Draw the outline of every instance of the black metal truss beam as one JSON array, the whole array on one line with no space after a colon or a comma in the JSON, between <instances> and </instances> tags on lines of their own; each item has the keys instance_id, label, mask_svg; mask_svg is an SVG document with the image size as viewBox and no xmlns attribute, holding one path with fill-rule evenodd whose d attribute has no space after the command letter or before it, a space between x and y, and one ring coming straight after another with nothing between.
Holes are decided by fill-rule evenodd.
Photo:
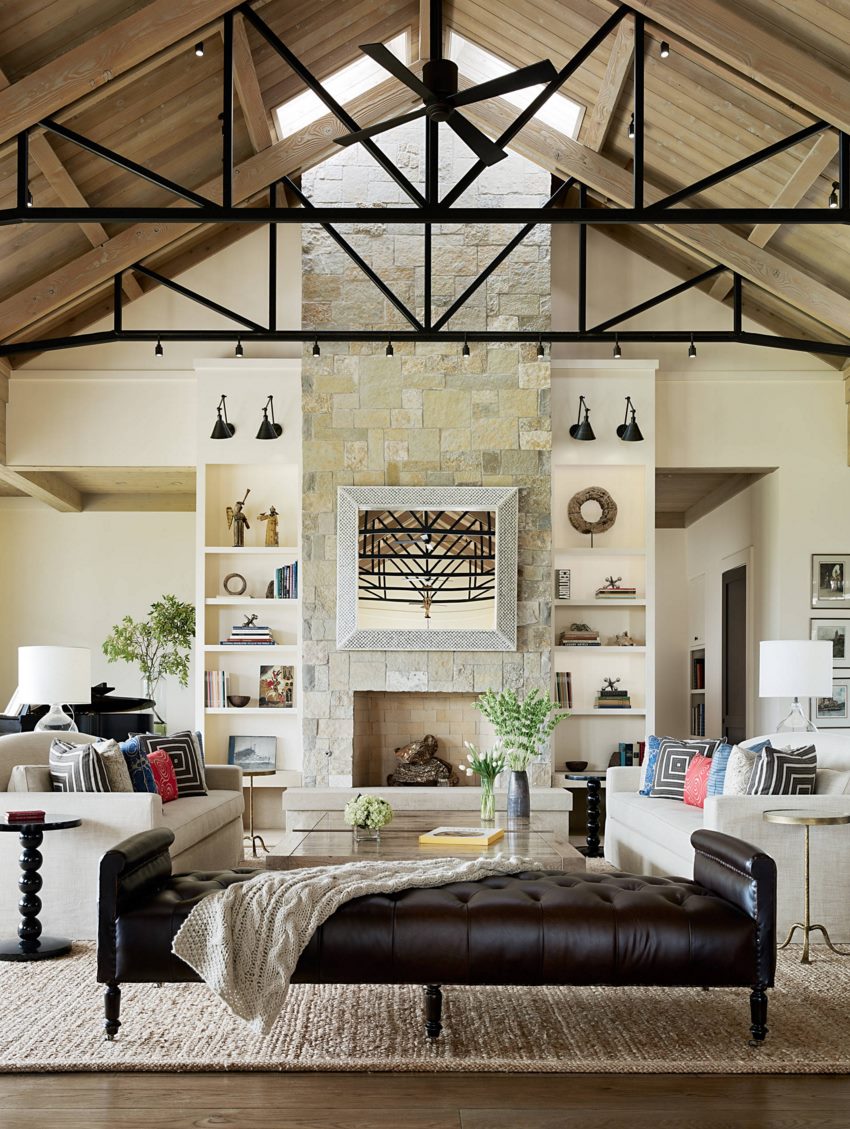
<instances>
[{"instance_id":1,"label":"black metal truss beam","mask_svg":"<svg viewBox=\"0 0 850 1129\"><path fill-rule=\"evenodd\" d=\"M214 312L232 320L252 331L265 332L267 327L250 319L175 281L164 276L140 263L136 263L130 269L146 276L176 293Z\"/></svg>"},{"instance_id":2,"label":"black metal truss beam","mask_svg":"<svg viewBox=\"0 0 850 1129\"><path fill-rule=\"evenodd\" d=\"M630 308L623 312L605 320L591 328L590 333L598 333L640 314L665 302L695 287L726 270L725 266L719 265L708 269L700 274Z\"/></svg>"}]
</instances>

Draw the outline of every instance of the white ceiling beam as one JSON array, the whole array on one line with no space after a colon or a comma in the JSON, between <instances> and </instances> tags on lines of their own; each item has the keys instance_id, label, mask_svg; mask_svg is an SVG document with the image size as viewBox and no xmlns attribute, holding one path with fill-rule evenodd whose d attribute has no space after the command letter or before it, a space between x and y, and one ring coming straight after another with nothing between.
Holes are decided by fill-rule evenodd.
<instances>
[{"instance_id":1,"label":"white ceiling beam","mask_svg":"<svg viewBox=\"0 0 850 1129\"><path fill-rule=\"evenodd\" d=\"M81 512L83 508L82 495L57 474L53 472L35 472L23 474L5 465L0 465L0 480L17 489L36 500L40 501L60 512Z\"/></svg>"}]
</instances>

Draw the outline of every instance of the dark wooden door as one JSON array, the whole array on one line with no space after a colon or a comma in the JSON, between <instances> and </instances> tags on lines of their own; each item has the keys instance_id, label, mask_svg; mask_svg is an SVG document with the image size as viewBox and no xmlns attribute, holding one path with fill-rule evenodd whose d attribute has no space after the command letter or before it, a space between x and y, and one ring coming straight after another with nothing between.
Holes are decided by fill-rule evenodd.
<instances>
[{"instance_id":1,"label":"dark wooden door","mask_svg":"<svg viewBox=\"0 0 850 1129\"><path fill-rule=\"evenodd\" d=\"M722 721L723 735L731 742L738 743L746 739L746 710L747 694L746 671L747 567L743 565L722 573Z\"/></svg>"}]
</instances>

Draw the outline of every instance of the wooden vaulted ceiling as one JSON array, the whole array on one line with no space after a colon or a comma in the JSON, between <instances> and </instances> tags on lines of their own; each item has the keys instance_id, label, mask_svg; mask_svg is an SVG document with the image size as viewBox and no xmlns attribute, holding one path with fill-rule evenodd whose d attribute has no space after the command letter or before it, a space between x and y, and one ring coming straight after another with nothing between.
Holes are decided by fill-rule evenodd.
<instances>
[{"instance_id":1,"label":"wooden vaulted ceiling","mask_svg":"<svg viewBox=\"0 0 850 1129\"><path fill-rule=\"evenodd\" d=\"M646 68L646 168L648 203L823 118L836 127L704 192L693 204L703 206L824 206L837 171L838 130L850 113L850 6L842 0L662 0L636 0L630 6L649 17ZM229 4L206 0L18 0L0 7L0 122L6 121L0 152L0 207L15 206L15 130L46 115L171 179L213 193L219 175L222 42L216 20ZM246 227L86 225L0 227L0 340L23 341L80 330L110 310L112 273L139 260L171 277L245 233ZM686 278L719 261L739 270L747 281L745 311L772 331L850 344L850 280L845 269L850 243L846 227L789 225L777 228L603 228L606 234ZM563 88L587 109L577 143L532 122L512 146L559 176L578 175L598 200L629 204L632 22L628 17ZM304 86L240 16L237 21L236 200L265 203L263 188L284 174L295 175L336 151L330 139L339 129L330 116L283 143L276 140L270 111ZM547 57L561 68L618 6L604 0L445 0L444 23L517 66ZM410 29L416 56L423 0L254 0L254 9L320 80L359 56L358 44ZM35 130L31 139L30 188L37 204L169 205L170 194L57 137ZM365 125L414 104L415 98L390 79L352 107ZM495 100L470 109L470 118L494 135L515 113ZM156 283L127 273L124 300L131 301ZM730 302L728 274L703 284L718 301ZM659 58L660 40L670 41L670 57ZM206 44L203 59L191 50L199 38ZM38 108L27 117L27 98Z\"/></svg>"}]
</instances>

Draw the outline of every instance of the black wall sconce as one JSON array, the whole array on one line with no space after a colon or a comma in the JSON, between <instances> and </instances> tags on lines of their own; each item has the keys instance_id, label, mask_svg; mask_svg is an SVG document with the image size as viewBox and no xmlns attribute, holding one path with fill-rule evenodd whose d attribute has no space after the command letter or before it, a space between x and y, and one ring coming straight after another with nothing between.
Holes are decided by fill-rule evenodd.
<instances>
[{"instance_id":1,"label":"black wall sconce","mask_svg":"<svg viewBox=\"0 0 850 1129\"><path fill-rule=\"evenodd\" d=\"M644 438L636 421L636 411L629 396L627 396L625 413L623 423L619 425L616 430L617 435L622 441L629 442L636 442L643 441Z\"/></svg>"},{"instance_id":2,"label":"black wall sconce","mask_svg":"<svg viewBox=\"0 0 850 1129\"><path fill-rule=\"evenodd\" d=\"M220 440L232 438L236 431L235 425L231 424L227 418L226 403L226 395L222 394L217 409L217 418L212 431L210 438L214 440Z\"/></svg>"},{"instance_id":3,"label":"black wall sconce","mask_svg":"<svg viewBox=\"0 0 850 1129\"><path fill-rule=\"evenodd\" d=\"M272 440L280 437L283 431L283 426L274 421L273 395L269 395L266 403L263 408L263 419L260 426L256 438L260 440ZM271 420L269 420L269 411L271 411Z\"/></svg>"},{"instance_id":4,"label":"black wall sconce","mask_svg":"<svg viewBox=\"0 0 850 1129\"><path fill-rule=\"evenodd\" d=\"M574 439L582 441L592 441L596 438L589 421L589 411L584 396L580 396L577 422L569 427L569 435ZM582 411L584 414L582 418Z\"/></svg>"}]
</instances>

